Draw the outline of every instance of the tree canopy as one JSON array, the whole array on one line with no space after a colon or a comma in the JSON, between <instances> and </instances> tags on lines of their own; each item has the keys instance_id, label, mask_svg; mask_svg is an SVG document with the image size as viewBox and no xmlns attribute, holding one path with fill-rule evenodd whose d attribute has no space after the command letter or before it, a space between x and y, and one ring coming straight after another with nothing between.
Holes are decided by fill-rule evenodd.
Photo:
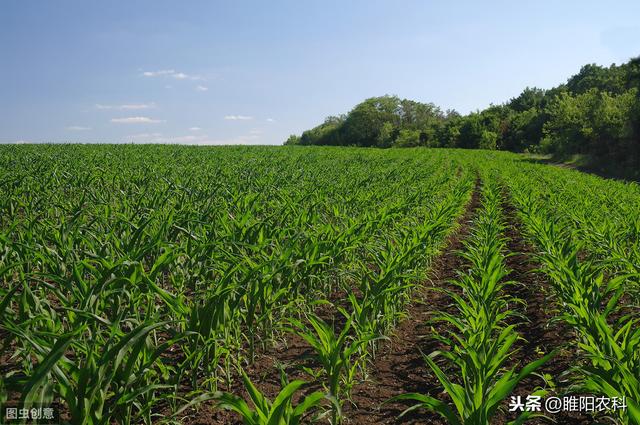
<instances>
[{"instance_id":1,"label":"tree canopy","mask_svg":"<svg viewBox=\"0 0 640 425\"><path fill-rule=\"evenodd\" d=\"M570 77L565 84L546 90L528 86L517 96L500 105L495 105L463 116L455 111L443 111L432 103L422 103L389 95L366 99L345 115L328 117L322 124L303 132L301 136L292 135L284 144L378 147L412 147L417 146L507 150L517 152L535 152L552 154L560 159L575 154L584 154L602 161L609 161L634 178L640 177L640 56L624 64L605 67L593 64L583 66L577 74Z\"/></svg>"}]
</instances>

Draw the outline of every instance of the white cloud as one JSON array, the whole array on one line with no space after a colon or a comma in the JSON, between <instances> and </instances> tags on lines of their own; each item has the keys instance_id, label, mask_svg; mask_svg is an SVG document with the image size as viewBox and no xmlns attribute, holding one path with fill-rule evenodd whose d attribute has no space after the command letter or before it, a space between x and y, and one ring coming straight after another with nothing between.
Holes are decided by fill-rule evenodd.
<instances>
[{"instance_id":1,"label":"white cloud","mask_svg":"<svg viewBox=\"0 0 640 425\"><path fill-rule=\"evenodd\" d=\"M196 90L201 91L207 91L208 89L209 88L201 85L198 85L196 88Z\"/></svg>"},{"instance_id":2,"label":"white cloud","mask_svg":"<svg viewBox=\"0 0 640 425\"><path fill-rule=\"evenodd\" d=\"M167 75L171 75L175 74L175 70L169 70L149 71L143 72L143 74L142 75L146 77L154 77Z\"/></svg>"},{"instance_id":3,"label":"white cloud","mask_svg":"<svg viewBox=\"0 0 640 425\"><path fill-rule=\"evenodd\" d=\"M276 121L272 118L267 118L266 121L269 122L274 122Z\"/></svg>"},{"instance_id":4,"label":"white cloud","mask_svg":"<svg viewBox=\"0 0 640 425\"><path fill-rule=\"evenodd\" d=\"M223 118L226 120L251 120L254 118L250 116L238 115L228 115Z\"/></svg>"},{"instance_id":5,"label":"white cloud","mask_svg":"<svg viewBox=\"0 0 640 425\"><path fill-rule=\"evenodd\" d=\"M254 129L255 130L251 130L250 129L249 134L254 135L258 135L262 134L262 130Z\"/></svg>"},{"instance_id":6,"label":"white cloud","mask_svg":"<svg viewBox=\"0 0 640 425\"><path fill-rule=\"evenodd\" d=\"M136 124L140 123L144 124L159 123L164 122L163 120L151 119L153 118L145 117L126 117L124 118L115 118L111 119L112 124L113 123L132 124Z\"/></svg>"},{"instance_id":7,"label":"white cloud","mask_svg":"<svg viewBox=\"0 0 640 425\"><path fill-rule=\"evenodd\" d=\"M72 131L86 131L91 130L91 127L82 126L78 126L74 125L75 126L70 126L66 127L67 130Z\"/></svg>"},{"instance_id":8,"label":"white cloud","mask_svg":"<svg viewBox=\"0 0 640 425\"><path fill-rule=\"evenodd\" d=\"M142 76L147 77L171 77L178 80L202 80L202 77L195 75L190 75L182 72L178 72L172 69L167 70L149 71L142 72Z\"/></svg>"},{"instance_id":9,"label":"white cloud","mask_svg":"<svg viewBox=\"0 0 640 425\"><path fill-rule=\"evenodd\" d=\"M198 131L203 130L199 127L192 127L188 129L191 131Z\"/></svg>"},{"instance_id":10,"label":"white cloud","mask_svg":"<svg viewBox=\"0 0 640 425\"><path fill-rule=\"evenodd\" d=\"M135 110L148 109L155 108L156 104L153 102L149 103L135 104L125 104L120 106L120 109L127 110Z\"/></svg>"},{"instance_id":11,"label":"white cloud","mask_svg":"<svg viewBox=\"0 0 640 425\"><path fill-rule=\"evenodd\" d=\"M182 73L178 73L173 75L173 77L177 79L182 80L186 79L195 81L200 80L202 80L202 77L195 75L189 75Z\"/></svg>"},{"instance_id":12,"label":"white cloud","mask_svg":"<svg viewBox=\"0 0 640 425\"><path fill-rule=\"evenodd\" d=\"M95 107L102 110L139 110L156 108L155 102L148 103L135 103L131 104L113 105L96 104Z\"/></svg>"}]
</instances>

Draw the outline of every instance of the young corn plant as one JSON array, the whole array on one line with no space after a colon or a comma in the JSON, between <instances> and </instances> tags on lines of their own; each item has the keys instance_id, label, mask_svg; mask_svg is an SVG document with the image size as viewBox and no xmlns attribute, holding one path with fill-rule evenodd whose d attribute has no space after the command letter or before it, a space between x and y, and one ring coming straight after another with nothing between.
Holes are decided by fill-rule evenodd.
<instances>
[{"instance_id":1,"label":"young corn plant","mask_svg":"<svg viewBox=\"0 0 640 425\"><path fill-rule=\"evenodd\" d=\"M230 393L217 393L213 397L218 407L231 410L239 414L245 425L297 425L309 414L322 403L325 396L322 392L317 391L305 396L298 404L294 405L293 398L307 382L298 380L288 383L283 379L282 389L272 402L256 388L244 371L240 372L244 386L254 407L252 409L245 400Z\"/></svg>"},{"instance_id":2,"label":"young corn plant","mask_svg":"<svg viewBox=\"0 0 640 425\"><path fill-rule=\"evenodd\" d=\"M207 387L212 391L218 391L219 371L224 364L224 375L229 383L231 372L230 367L231 355L230 351L234 346L234 335L228 332L233 316L234 303L232 297L233 287L221 283L200 297L204 299L184 303L180 316L185 318L181 328L185 336L185 341L182 345L185 357L179 368L179 372L176 377L177 382L180 382L182 376L190 375L193 389L199 388L198 378L200 370L205 372Z\"/></svg>"},{"instance_id":3,"label":"young corn plant","mask_svg":"<svg viewBox=\"0 0 640 425\"><path fill-rule=\"evenodd\" d=\"M628 409L615 412L623 423L640 424L640 332L637 328L638 320L630 315L623 315L615 322L608 318L619 311L621 298L625 295L626 284L630 278L637 279L636 274L625 274L605 279L604 265L590 258L580 258L584 251L581 243L575 241L571 232L567 230L558 230L557 222L547 217L543 207L530 197L522 196L520 200L523 213L521 216L535 242L545 249L538 257L544 266L543 270L551 279L564 308L563 318L576 332L579 337L578 345L584 353L585 363L571 368L577 378L572 390L620 398L625 397Z\"/></svg>"},{"instance_id":4,"label":"young corn plant","mask_svg":"<svg viewBox=\"0 0 640 425\"><path fill-rule=\"evenodd\" d=\"M309 315L307 319L309 326L297 320L291 319L291 326L289 330L303 338L313 349L315 353L314 359L319 363L322 368L321 375L327 380L323 383L328 392L327 396L332 402L332 424L339 424L342 420L342 406L345 398L349 399L351 390L357 377L359 359L353 359L354 355L360 351L362 347L374 339L374 335L361 335L355 338L349 334L352 328L352 317L348 318L340 333L336 335L333 327L315 315ZM312 369L304 369L313 376L317 375Z\"/></svg>"},{"instance_id":5,"label":"young corn plant","mask_svg":"<svg viewBox=\"0 0 640 425\"><path fill-rule=\"evenodd\" d=\"M425 408L438 413L451 424L489 424L495 414L520 381L544 364L555 353L551 353L526 365L517 371L516 367L506 368L507 363L515 351L513 346L519 337L514 325L506 325L505 320L516 313L508 309L508 299L501 289L512 283L504 281L509 272L504 263L504 226L501 219L499 187L489 184L484 187L482 208L469 238L464 244L465 250L460 254L471 266L470 274L461 276L454 284L460 288L462 295L446 290L457 309L457 315L442 313L434 320L445 321L452 329L447 336L437 334L436 338L452 349L448 351L437 351L423 357L453 402L453 407L430 395L414 393L401 395L394 400L412 400L418 403L404 411L401 416L418 408ZM433 359L438 356L444 357L461 378L461 384L451 379ZM525 420L525 415L518 420Z\"/></svg>"},{"instance_id":6,"label":"young corn plant","mask_svg":"<svg viewBox=\"0 0 640 425\"><path fill-rule=\"evenodd\" d=\"M47 347L47 341L19 328L10 328L16 335L31 344L40 361L34 371L22 384L22 401L27 408L35 404L46 404L52 402L54 394L59 394L66 404L72 424L106 424L114 420L126 424L142 421L148 424L152 423L151 414L153 406L161 399L156 393L162 390L170 390L173 386L161 383L170 371L158 361L162 353L182 337L171 339L158 346L153 345L149 338L151 333L167 324L166 322L152 323L140 323L125 335L115 324L111 326L106 335L99 333L91 325L77 326L73 332L63 335L51 346ZM70 349L76 354L73 358L69 356Z\"/></svg>"}]
</instances>

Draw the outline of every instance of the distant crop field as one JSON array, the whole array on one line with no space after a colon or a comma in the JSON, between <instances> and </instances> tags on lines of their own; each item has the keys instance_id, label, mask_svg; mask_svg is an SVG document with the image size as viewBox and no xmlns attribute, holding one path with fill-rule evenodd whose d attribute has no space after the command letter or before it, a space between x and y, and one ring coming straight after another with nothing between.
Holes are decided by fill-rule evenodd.
<instances>
[{"instance_id":1,"label":"distant crop field","mask_svg":"<svg viewBox=\"0 0 640 425\"><path fill-rule=\"evenodd\" d=\"M315 147L201 147L110 145L0 145L0 423L19 423L24 409L36 409L45 423L101 424L120 423L256 424L339 423L435 423L468 424L545 423L544 415L560 423L640 423L640 187L545 164L508 152L413 148L398 150ZM550 400L562 403L556 411Z\"/></svg>"}]
</instances>

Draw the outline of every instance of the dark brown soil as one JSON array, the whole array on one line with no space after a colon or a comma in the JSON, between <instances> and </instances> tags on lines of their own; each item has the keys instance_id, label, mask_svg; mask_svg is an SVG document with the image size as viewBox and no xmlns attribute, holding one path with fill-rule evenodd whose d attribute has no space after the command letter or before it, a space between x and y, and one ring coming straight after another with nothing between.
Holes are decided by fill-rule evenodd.
<instances>
[{"instance_id":1,"label":"dark brown soil","mask_svg":"<svg viewBox=\"0 0 640 425\"><path fill-rule=\"evenodd\" d=\"M537 270L541 267L535 260L535 252L523 237L520 231L521 224L512 205L505 201L502 206L506 224L507 250L510 255L506 259L506 265L511 271L507 279L517 283L507 287L508 294L515 299L524 300L525 304L515 303L512 308L525 316L529 320L519 323L517 330L523 339L516 346L518 350L512 360L512 366L521 367L556 349L558 353L538 370L538 374L547 374L551 377L556 388L546 395L562 397L566 391L568 383L561 375L577 362L575 346L570 343L576 339L567 324L559 320L551 321L559 316L559 309L553 298L553 290L546 276ZM524 398L542 386L550 389L541 378L531 375L520 382L512 394ZM594 420L586 414L563 412L549 416L559 424L591 424ZM550 423L551 422L539 417L526 422L534 424ZM507 412L502 420L514 420L516 416Z\"/></svg>"},{"instance_id":2,"label":"dark brown soil","mask_svg":"<svg viewBox=\"0 0 640 425\"><path fill-rule=\"evenodd\" d=\"M385 343L380 347L375 361L369 370L370 378L367 382L356 386L351 393L357 407L346 402L343 407L346 424L400 423L443 423L437 415L423 412L397 420L398 415L411 404L405 403L382 404L393 396L409 392L429 392L440 391L437 380L428 369L422 357L421 350L427 354L437 348L431 336L433 332L428 322L437 310L447 310L449 301L444 294L430 290L434 287L445 287L462 266L461 258L455 253L462 248L462 242L470 230L469 223L479 205L479 180L470 201L455 233L448 237L443 254L435 259L432 269L433 279L428 285L418 287L414 295L416 301L408 307L407 318L398 325L389 343ZM287 345L276 346L267 353L260 354L253 365L247 368L247 373L260 389L272 399L280 387L276 364L283 364L290 379L310 379L299 367L311 353L310 347L299 337L287 334ZM215 409L212 403L203 403L197 411L193 410L181 418L182 423L203 425L218 424L241 424L236 414ZM239 379L235 379L230 392L246 398L246 393ZM325 321L335 314L334 308L324 307L317 312ZM316 385L307 387L305 394L321 388Z\"/></svg>"},{"instance_id":3,"label":"dark brown soil","mask_svg":"<svg viewBox=\"0 0 640 425\"><path fill-rule=\"evenodd\" d=\"M446 324L430 323L437 311L455 313L446 294L432 288L455 289L449 283L468 267L458 253L471 229L470 224L480 205L479 180L463 216L459 219L456 231L449 236L441 255L435 259L431 270L432 280L415 290L413 303L408 307L407 318L398 325L388 343L383 343L369 371L369 380L354 387L352 394L354 404L344 403L345 422L349 424L445 424L444 420L436 414L421 409L398 419L399 414L414 403L408 402L385 403L392 397L409 392L430 394L443 400L448 400L437 379L426 365L421 353L428 354L437 349L447 349L433 338L434 329L443 335L447 332ZM518 343L511 365L519 368L557 348L559 353L537 372L551 375L556 388L549 395L562 396L568 384L561 376L576 360L576 348L569 343L575 339L567 325L562 321L551 322L558 314L558 308L553 299L553 291L545 275L536 269L540 266L534 261L535 252L522 236L519 229L520 224L513 206L505 201L503 208L505 214L508 257L506 263L511 272L508 279L519 283L508 287L508 294L515 299L525 300L526 304L514 303L512 308L523 314L529 320L518 324L518 331L524 339ZM247 373L260 389L272 399L280 387L276 364L282 364L290 379L311 380L299 367L311 353L310 348L301 338L287 334L287 345L278 345L264 353L259 354L254 364L246 368ZM219 424L241 424L239 417L233 413L215 409L212 403L205 403L197 409L185 414L180 418L183 423L204 425ZM595 421L585 414L571 413L558 413L551 418L559 424L591 424ZM530 376L520 383L513 394L524 397L545 384L540 377ZM491 423L502 425L516 416L501 410ZM246 393L239 379L235 379L230 392L246 397ZM336 314L333 308L320 308L318 312L326 321ZM316 383L306 388L304 394L321 389ZM552 423L544 419L533 419L526 423Z\"/></svg>"},{"instance_id":4,"label":"dark brown soil","mask_svg":"<svg viewBox=\"0 0 640 425\"><path fill-rule=\"evenodd\" d=\"M260 391L270 400L275 399L282 387L280 379L280 368L285 372L289 381L300 380L308 382L294 398L294 402L298 403L304 396L316 391L323 391L322 385L316 381L301 368L305 367L316 370L321 366L315 361L312 347L302 338L289 332L266 350L259 349L253 364L244 366L243 370ZM214 424L237 425L243 424L240 418L236 413L216 408L213 401L203 403L181 416L181 423L197 425L210 425ZM337 305L348 309L346 293L338 291L329 295L327 304L321 304L315 308L315 313L320 318L333 326L337 333L343 327L347 320L337 309ZM234 373L230 389L220 388L221 391L226 391L242 398L253 408L239 373ZM329 401L324 402L328 411L330 407ZM187 384L184 389L186 394L189 389ZM360 291L354 287L354 291L357 295Z\"/></svg>"},{"instance_id":5,"label":"dark brown soil","mask_svg":"<svg viewBox=\"0 0 640 425\"><path fill-rule=\"evenodd\" d=\"M437 311L451 311L450 301L446 295L432 289L450 287L449 281L456 278L458 271L464 269L463 259L456 253L463 248L462 242L468 235L471 227L470 223L480 205L479 179L463 216L459 219L456 231L448 237L441 255L435 259L431 271L433 278L427 285L419 286L414 295L416 301L408 307L407 318L398 325L393 334L389 343L383 344L370 370L370 379L354 388L352 395L355 406L346 406L345 411L348 424L435 424L446 423L436 414L421 410L408 414L402 418L397 418L413 402L400 402L386 403L390 398L404 393L415 392L434 395L441 391L439 382L425 363L422 353L428 354L437 349L442 348L433 338L433 325L440 333L445 330L429 323Z\"/></svg>"},{"instance_id":6,"label":"dark brown soil","mask_svg":"<svg viewBox=\"0 0 640 425\"><path fill-rule=\"evenodd\" d=\"M266 352L259 353L252 365L246 366L244 370L252 381L261 392L271 400L275 398L281 388L278 365L285 371L290 381L298 379L306 381L311 381L310 377L300 369L300 366L316 367L311 358L312 349L304 340L296 335L288 334L286 340L286 344L280 343L271 348ZM197 425L230 424L242 424L240 416L232 412L216 408L215 403L211 401L202 403L196 408L182 414L180 418L181 423ZM231 389L220 388L220 390L229 392L246 400L249 406L253 407L238 373L234 375ZM313 392L322 390L321 385L317 383L311 383L302 389L298 396L293 399L297 401L305 395Z\"/></svg>"},{"instance_id":7,"label":"dark brown soil","mask_svg":"<svg viewBox=\"0 0 640 425\"><path fill-rule=\"evenodd\" d=\"M345 403L344 414L346 424L442 424L446 423L439 415L420 409L399 419L399 415L413 402L387 402L391 397L410 392L429 394L444 401L450 400L424 360L423 355L445 347L433 338L434 330L442 334L447 334L447 325L431 321L439 310L456 314L448 296L433 288L447 288L455 291L450 282L469 267L458 253L471 230L471 223L480 205L480 180L478 179L470 201L454 232L447 238L441 255L434 259L430 272L432 277L430 281L416 288L413 295L414 301L408 306L406 318L398 324L389 342L381 344L376 357L369 369L369 379L355 387L352 392L353 404ZM569 327L562 321L551 322L560 312L553 298L553 291L545 275L536 269L540 266L534 261L535 252L522 236L514 207L505 200L503 208L506 223L507 253L506 263L511 272L508 278L519 284L506 287L508 294L515 299L525 300L526 304L516 303L511 307L529 319L518 324L517 330L524 339L518 343L511 365L519 368L553 350L558 349L558 354L537 372L552 376L555 387L550 395L562 397L568 385L561 375L577 362L576 347L570 343L576 340ZM289 378L310 381L310 377L300 369L301 365L318 366L310 363L311 347L301 338L288 333L286 340L257 355L256 361L245 370L257 387L271 399L279 392L280 383L277 365L281 364ZM213 402L205 402L195 409L183 413L179 419L182 423L204 425L241 423L239 416L234 413L215 408ZM558 413L551 418L559 424L592 424L594 420L583 413ZM513 394L524 397L545 384L541 377L529 376L518 385ZM235 375L230 392L248 399L240 377ZM495 417L491 424L503 424L516 417L502 410ZM325 320L340 319L333 308L320 308L318 312ZM322 388L316 383L303 388L302 395ZM534 419L526 423L551 423L544 419ZM5 361L7 352L0 359Z\"/></svg>"}]
</instances>

